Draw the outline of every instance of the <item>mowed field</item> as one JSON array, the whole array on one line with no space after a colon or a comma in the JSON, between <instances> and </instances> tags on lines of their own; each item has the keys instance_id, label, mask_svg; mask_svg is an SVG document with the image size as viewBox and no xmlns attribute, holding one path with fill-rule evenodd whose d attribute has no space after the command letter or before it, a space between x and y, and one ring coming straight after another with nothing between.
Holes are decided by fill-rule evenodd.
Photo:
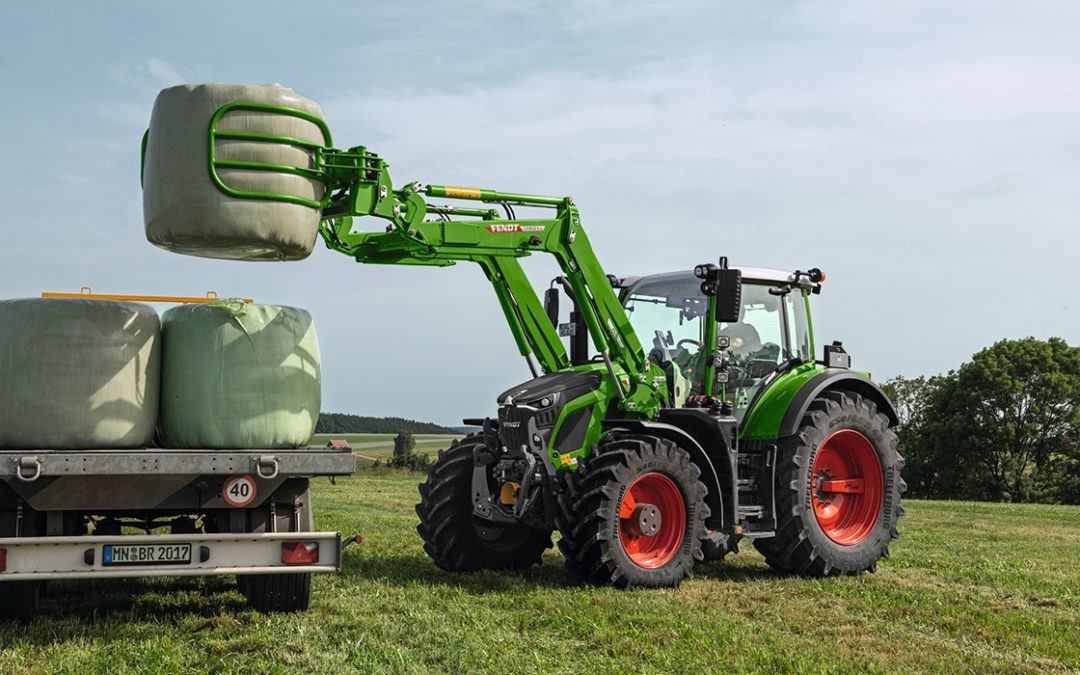
<instances>
[{"instance_id":1,"label":"mowed field","mask_svg":"<svg viewBox=\"0 0 1080 675\"><path fill-rule=\"evenodd\" d=\"M373 464L375 459L384 462L392 456L393 450L393 445L396 434L316 434L308 444L313 447L323 447L331 440L345 440L350 444L358 458L358 466L362 467ZM428 454L433 461L438 450L448 447L452 440L462 438L462 435L422 435L418 434L414 436L415 445L414 452Z\"/></svg>"},{"instance_id":2,"label":"mowed field","mask_svg":"<svg viewBox=\"0 0 1080 675\"><path fill-rule=\"evenodd\" d=\"M771 571L749 543L737 555L697 568L695 577L676 590L623 591L581 585L564 570L560 554L550 550L541 566L524 573L447 574L434 567L415 532L418 473L366 467L350 478L312 482L317 528L362 534L364 541L345 550L342 574L317 576L312 610L298 615L261 615L247 608L230 578L66 582L51 585L32 624L0 623L0 673L173 672L197 671L258 673L421 672L691 673L723 670L785 672L1080 672L1080 507L908 501L901 536L876 574L820 580L780 577ZM362 454L388 457L392 436L381 445L356 448Z\"/></svg>"}]
</instances>

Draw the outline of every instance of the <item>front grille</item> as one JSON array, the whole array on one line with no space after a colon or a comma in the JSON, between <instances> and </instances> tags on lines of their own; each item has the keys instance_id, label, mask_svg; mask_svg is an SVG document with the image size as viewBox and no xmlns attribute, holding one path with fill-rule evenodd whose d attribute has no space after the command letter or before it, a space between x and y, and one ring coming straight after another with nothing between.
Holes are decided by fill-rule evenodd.
<instances>
[{"instance_id":1,"label":"front grille","mask_svg":"<svg viewBox=\"0 0 1080 675\"><path fill-rule=\"evenodd\" d=\"M550 407L535 414L535 419L536 425L538 429L550 428L554 425L558 410L556 408Z\"/></svg>"},{"instance_id":2,"label":"front grille","mask_svg":"<svg viewBox=\"0 0 1080 675\"><path fill-rule=\"evenodd\" d=\"M499 410L499 435L505 447L510 450L517 450L528 445L528 422L531 412L513 407L504 407Z\"/></svg>"}]
</instances>

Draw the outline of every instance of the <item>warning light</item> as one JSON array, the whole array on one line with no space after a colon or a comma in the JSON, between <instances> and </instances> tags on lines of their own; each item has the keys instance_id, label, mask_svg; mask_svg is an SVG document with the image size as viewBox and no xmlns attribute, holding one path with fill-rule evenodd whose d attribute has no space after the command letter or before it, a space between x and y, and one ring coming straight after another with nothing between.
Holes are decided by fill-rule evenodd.
<instances>
[{"instance_id":1,"label":"warning light","mask_svg":"<svg viewBox=\"0 0 1080 675\"><path fill-rule=\"evenodd\" d=\"M281 554L281 560L283 564L290 565L300 565L318 563L319 559L319 546L318 542L291 541L282 543Z\"/></svg>"},{"instance_id":2,"label":"warning light","mask_svg":"<svg viewBox=\"0 0 1080 675\"><path fill-rule=\"evenodd\" d=\"M0 548L0 572L6 572L6 548Z\"/></svg>"}]
</instances>

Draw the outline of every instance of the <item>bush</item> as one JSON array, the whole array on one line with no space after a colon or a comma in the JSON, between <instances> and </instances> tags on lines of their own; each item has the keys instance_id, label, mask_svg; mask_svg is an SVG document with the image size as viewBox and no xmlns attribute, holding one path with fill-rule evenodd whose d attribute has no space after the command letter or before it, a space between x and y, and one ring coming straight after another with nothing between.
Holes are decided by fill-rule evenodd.
<instances>
[{"instance_id":1,"label":"bush","mask_svg":"<svg viewBox=\"0 0 1080 675\"><path fill-rule=\"evenodd\" d=\"M400 431L394 440L393 456L388 463L391 467L425 471L430 463L430 457L425 453L415 453L415 440L412 433L407 431Z\"/></svg>"}]
</instances>

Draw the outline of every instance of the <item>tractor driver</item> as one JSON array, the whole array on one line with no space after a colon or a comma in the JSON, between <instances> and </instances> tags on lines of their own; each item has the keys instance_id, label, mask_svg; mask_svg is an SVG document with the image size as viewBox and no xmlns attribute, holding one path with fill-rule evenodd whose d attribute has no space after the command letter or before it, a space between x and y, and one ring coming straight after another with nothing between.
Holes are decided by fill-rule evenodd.
<instances>
[{"instance_id":1,"label":"tractor driver","mask_svg":"<svg viewBox=\"0 0 1080 675\"><path fill-rule=\"evenodd\" d=\"M763 345L756 329L751 325L739 322L731 324L720 330L719 335L726 336L730 339L730 349L733 356L745 358L761 349Z\"/></svg>"}]
</instances>

